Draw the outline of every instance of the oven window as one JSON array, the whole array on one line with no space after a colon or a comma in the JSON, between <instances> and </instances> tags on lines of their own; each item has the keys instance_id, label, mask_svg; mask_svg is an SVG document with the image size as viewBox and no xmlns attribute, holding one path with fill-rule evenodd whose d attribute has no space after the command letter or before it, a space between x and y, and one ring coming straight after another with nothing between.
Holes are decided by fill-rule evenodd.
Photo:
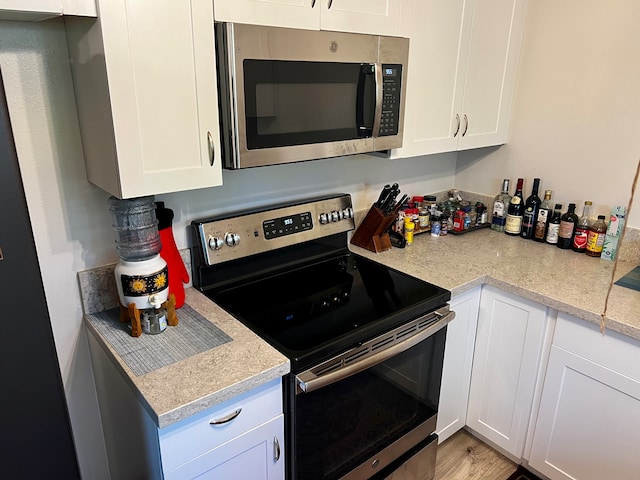
<instances>
[{"instance_id":1,"label":"oven window","mask_svg":"<svg viewBox=\"0 0 640 480\"><path fill-rule=\"evenodd\" d=\"M361 82L361 63L341 63L263 60L243 60L244 78L247 149L254 149L348 140L361 137L363 129L359 128L360 121L370 126L373 121L375 94L373 79ZM362 115L357 114L360 108Z\"/></svg>"},{"instance_id":2,"label":"oven window","mask_svg":"<svg viewBox=\"0 0 640 480\"><path fill-rule=\"evenodd\" d=\"M321 479L328 480L339 478L373 456L437 414L446 332L446 326L427 339L381 364L310 393L301 393L293 397L294 407L293 411L294 443L292 455L294 460L294 478L309 480Z\"/></svg>"}]
</instances>

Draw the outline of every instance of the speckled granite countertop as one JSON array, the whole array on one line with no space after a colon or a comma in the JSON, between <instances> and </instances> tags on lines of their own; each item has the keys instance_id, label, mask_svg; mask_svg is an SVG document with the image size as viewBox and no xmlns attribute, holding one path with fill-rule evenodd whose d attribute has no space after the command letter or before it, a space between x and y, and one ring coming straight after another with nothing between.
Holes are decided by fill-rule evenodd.
<instances>
[{"instance_id":1,"label":"speckled granite countertop","mask_svg":"<svg viewBox=\"0 0 640 480\"><path fill-rule=\"evenodd\" d=\"M170 365L137 377L111 346L89 322L85 322L89 331L107 353L157 425L162 428L282 376L291 371L288 359L194 288L186 288L186 303L233 339L229 342ZM105 268L104 277L108 286L113 269ZM88 311L85 298L85 312L93 313ZM102 304L94 299L93 304ZM108 304L109 309L115 305Z\"/></svg>"},{"instance_id":2,"label":"speckled granite countertop","mask_svg":"<svg viewBox=\"0 0 640 480\"><path fill-rule=\"evenodd\" d=\"M607 291L613 270L613 262L591 257L568 250L483 229L462 235L450 235L435 238L427 234L416 235L414 244L403 249L394 248L377 254L359 247L351 246L352 251L450 290L453 296L480 285L488 284L594 323L600 325ZM610 329L640 340L640 292L614 285L608 302L605 329ZM632 270L638 263L619 260L615 280Z\"/></svg>"},{"instance_id":3,"label":"speckled granite countertop","mask_svg":"<svg viewBox=\"0 0 640 480\"><path fill-rule=\"evenodd\" d=\"M550 246L501 234L486 229L462 235L434 238L427 234L417 235L414 244L404 249L395 248L378 254L350 245L354 252L447 289L455 296L475 287L488 284L599 325L614 263ZM290 369L290 361L194 288L187 288L186 303L230 336L233 341L144 375L135 376L123 360L87 321L87 327L112 359L159 427L164 427L288 373ZM640 292L614 285L608 303L605 327L640 340ZM93 313L118 306L113 279L113 266L80 273L79 278L86 313ZM616 280L637 266L638 262L620 261L617 268Z\"/></svg>"}]
</instances>

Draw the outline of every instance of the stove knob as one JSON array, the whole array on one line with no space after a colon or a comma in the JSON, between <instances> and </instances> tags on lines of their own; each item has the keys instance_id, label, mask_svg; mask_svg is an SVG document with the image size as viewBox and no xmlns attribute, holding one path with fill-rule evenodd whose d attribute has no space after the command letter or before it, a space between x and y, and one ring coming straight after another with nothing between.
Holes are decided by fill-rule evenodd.
<instances>
[{"instance_id":1,"label":"stove knob","mask_svg":"<svg viewBox=\"0 0 640 480\"><path fill-rule=\"evenodd\" d=\"M222 239L218 237L214 236L210 236L208 240L208 245L210 249L214 250L218 250L223 247L224 243Z\"/></svg>"},{"instance_id":2,"label":"stove knob","mask_svg":"<svg viewBox=\"0 0 640 480\"><path fill-rule=\"evenodd\" d=\"M353 218L354 214L353 209L354 208L348 207L342 210L342 218L344 219L348 219Z\"/></svg>"},{"instance_id":3,"label":"stove knob","mask_svg":"<svg viewBox=\"0 0 640 480\"><path fill-rule=\"evenodd\" d=\"M229 246L235 246L239 244L240 242L240 235L236 233L231 232L225 234L225 243Z\"/></svg>"},{"instance_id":4,"label":"stove knob","mask_svg":"<svg viewBox=\"0 0 640 480\"><path fill-rule=\"evenodd\" d=\"M328 215L325 213L321 213L319 216L320 225L321 224L327 224L329 221Z\"/></svg>"},{"instance_id":5,"label":"stove knob","mask_svg":"<svg viewBox=\"0 0 640 480\"><path fill-rule=\"evenodd\" d=\"M331 220L332 222L336 222L340 220L341 214L339 211L332 211L331 214Z\"/></svg>"}]
</instances>

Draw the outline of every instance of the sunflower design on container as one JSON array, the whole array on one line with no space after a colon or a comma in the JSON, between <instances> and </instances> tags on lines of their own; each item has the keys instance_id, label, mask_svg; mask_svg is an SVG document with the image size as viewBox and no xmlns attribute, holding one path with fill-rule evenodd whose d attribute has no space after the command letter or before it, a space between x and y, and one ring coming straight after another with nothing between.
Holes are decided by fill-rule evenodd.
<instances>
[{"instance_id":1,"label":"sunflower design on container","mask_svg":"<svg viewBox=\"0 0 640 480\"><path fill-rule=\"evenodd\" d=\"M165 267L164 269L149 275L138 275L134 276L122 275L121 280L123 288L123 292L125 296L142 296L156 293L168 288L168 268Z\"/></svg>"}]
</instances>

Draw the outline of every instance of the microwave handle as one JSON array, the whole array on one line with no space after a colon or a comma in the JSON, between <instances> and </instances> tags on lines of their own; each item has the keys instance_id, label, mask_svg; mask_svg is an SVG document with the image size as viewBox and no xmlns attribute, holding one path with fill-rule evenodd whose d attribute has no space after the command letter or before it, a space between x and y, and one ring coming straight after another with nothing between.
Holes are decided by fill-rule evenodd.
<instances>
[{"instance_id":1,"label":"microwave handle","mask_svg":"<svg viewBox=\"0 0 640 480\"><path fill-rule=\"evenodd\" d=\"M378 91L376 77L378 69L376 64L361 64L358 78L356 104L356 126L359 137L367 138L372 136L376 123L375 115L378 108ZM378 130L379 128L379 120L378 122Z\"/></svg>"}]
</instances>

